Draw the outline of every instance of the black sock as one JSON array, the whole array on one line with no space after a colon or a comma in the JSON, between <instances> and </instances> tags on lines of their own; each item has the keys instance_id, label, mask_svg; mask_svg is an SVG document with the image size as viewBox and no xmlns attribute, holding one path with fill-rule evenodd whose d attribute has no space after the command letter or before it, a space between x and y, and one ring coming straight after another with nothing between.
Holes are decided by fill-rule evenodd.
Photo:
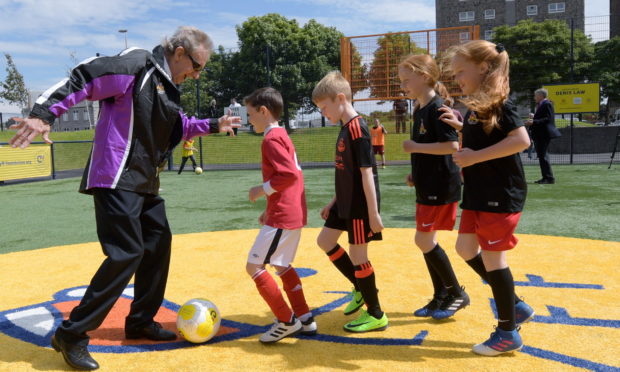
<instances>
[{"instance_id":1,"label":"black sock","mask_svg":"<svg viewBox=\"0 0 620 372\"><path fill-rule=\"evenodd\" d=\"M356 291L359 291L359 287L355 275L355 269L353 264L349 256L345 250L338 244L334 248L326 253L332 262L336 267L354 286Z\"/></svg>"},{"instance_id":2,"label":"black sock","mask_svg":"<svg viewBox=\"0 0 620 372\"><path fill-rule=\"evenodd\" d=\"M461 294L461 288L459 283L453 270L448 257L443 249L442 249L438 243L432 250L424 254L425 258L431 265L440 278L447 292L453 295L457 296Z\"/></svg>"},{"instance_id":3,"label":"black sock","mask_svg":"<svg viewBox=\"0 0 620 372\"><path fill-rule=\"evenodd\" d=\"M444 297L447 293L447 292L439 275L433 267L430 262L430 260L427 255L423 255L428 270L430 275L434 290L434 297L439 298Z\"/></svg>"},{"instance_id":4,"label":"black sock","mask_svg":"<svg viewBox=\"0 0 620 372\"><path fill-rule=\"evenodd\" d=\"M488 272L489 284L491 286L497 309L498 317L498 327L507 331L513 331L516 327L515 314L514 285L513 278L510 270L508 267L500 270L495 270Z\"/></svg>"},{"instance_id":5,"label":"black sock","mask_svg":"<svg viewBox=\"0 0 620 372\"><path fill-rule=\"evenodd\" d=\"M487 272L484 266L483 259L482 261L481 253L478 253L475 257L465 262L482 278L482 279L488 283L489 283ZM517 295L515 291L515 293L515 304L521 301L521 300Z\"/></svg>"},{"instance_id":6,"label":"black sock","mask_svg":"<svg viewBox=\"0 0 620 372\"><path fill-rule=\"evenodd\" d=\"M366 304L368 313L379 320L383 315L379 302L375 279L374 271L370 261L355 267L355 274L359 289Z\"/></svg>"}]
</instances>

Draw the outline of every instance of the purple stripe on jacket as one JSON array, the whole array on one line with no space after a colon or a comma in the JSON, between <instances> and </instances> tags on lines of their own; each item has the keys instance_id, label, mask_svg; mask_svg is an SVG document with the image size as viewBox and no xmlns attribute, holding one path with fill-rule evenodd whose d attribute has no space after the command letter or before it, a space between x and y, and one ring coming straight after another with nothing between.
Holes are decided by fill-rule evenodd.
<instances>
[{"instance_id":1,"label":"purple stripe on jacket","mask_svg":"<svg viewBox=\"0 0 620 372\"><path fill-rule=\"evenodd\" d=\"M94 79L88 83L80 90L68 95L65 99L50 106L49 110L58 117L68 110L69 108L86 99L93 101L105 99L110 97L124 95L133 84L135 77L132 75L106 75Z\"/></svg>"},{"instance_id":2,"label":"purple stripe on jacket","mask_svg":"<svg viewBox=\"0 0 620 372\"><path fill-rule=\"evenodd\" d=\"M193 116L189 119L183 112L179 112L180 116L181 115L183 127L183 140L188 140L194 137L199 136L203 136L212 133L212 128L216 130L218 119L197 119Z\"/></svg>"},{"instance_id":3,"label":"purple stripe on jacket","mask_svg":"<svg viewBox=\"0 0 620 372\"><path fill-rule=\"evenodd\" d=\"M114 80L106 82L114 85L106 90L107 94L116 93L114 102L102 102L100 110L100 116L96 127L90 165L88 174L87 189L96 188L111 188L118 173L124 165L123 160L129 150L128 144L132 135L131 130L133 98L134 75L115 75ZM106 89L105 85L96 89L95 93L91 95L92 99L103 98L98 89Z\"/></svg>"}]
</instances>

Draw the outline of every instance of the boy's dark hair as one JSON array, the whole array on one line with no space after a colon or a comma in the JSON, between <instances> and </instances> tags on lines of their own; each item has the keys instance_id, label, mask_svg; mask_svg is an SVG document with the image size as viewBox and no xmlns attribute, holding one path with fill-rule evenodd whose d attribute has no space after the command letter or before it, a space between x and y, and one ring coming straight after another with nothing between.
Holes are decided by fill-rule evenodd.
<instances>
[{"instance_id":1,"label":"boy's dark hair","mask_svg":"<svg viewBox=\"0 0 620 372\"><path fill-rule=\"evenodd\" d=\"M252 93L244 98L244 104L249 105L257 109L264 106L269 110L271 114L275 119L279 119L282 113L283 109L283 100L281 95L276 89L269 87L264 87L256 90Z\"/></svg>"}]
</instances>

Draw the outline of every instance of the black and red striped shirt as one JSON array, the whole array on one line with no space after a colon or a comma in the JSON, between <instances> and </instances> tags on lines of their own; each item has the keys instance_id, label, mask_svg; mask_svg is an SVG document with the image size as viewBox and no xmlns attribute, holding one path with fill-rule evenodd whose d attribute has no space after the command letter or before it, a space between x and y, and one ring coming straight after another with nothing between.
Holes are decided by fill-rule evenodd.
<instances>
[{"instance_id":1,"label":"black and red striped shirt","mask_svg":"<svg viewBox=\"0 0 620 372\"><path fill-rule=\"evenodd\" d=\"M380 203L380 195L376 163L372 152L371 137L367 124L363 118L358 115L342 126L336 143L335 176L336 200L339 217L344 219L363 218L368 218L368 209L363 187L361 173L361 168L371 167L373 172L377 203L378 208Z\"/></svg>"}]
</instances>

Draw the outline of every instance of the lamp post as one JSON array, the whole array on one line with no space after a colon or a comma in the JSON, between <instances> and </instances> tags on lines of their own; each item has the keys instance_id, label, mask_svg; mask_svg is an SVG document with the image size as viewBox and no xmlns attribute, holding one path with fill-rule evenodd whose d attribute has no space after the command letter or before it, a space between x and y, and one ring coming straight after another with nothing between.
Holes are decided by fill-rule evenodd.
<instances>
[{"instance_id":1,"label":"lamp post","mask_svg":"<svg viewBox=\"0 0 620 372\"><path fill-rule=\"evenodd\" d=\"M124 34L125 40L125 48L126 50L128 46L127 45L127 31L129 30L125 29L119 29L118 32Z\"/></svg>"}]
</instances>

